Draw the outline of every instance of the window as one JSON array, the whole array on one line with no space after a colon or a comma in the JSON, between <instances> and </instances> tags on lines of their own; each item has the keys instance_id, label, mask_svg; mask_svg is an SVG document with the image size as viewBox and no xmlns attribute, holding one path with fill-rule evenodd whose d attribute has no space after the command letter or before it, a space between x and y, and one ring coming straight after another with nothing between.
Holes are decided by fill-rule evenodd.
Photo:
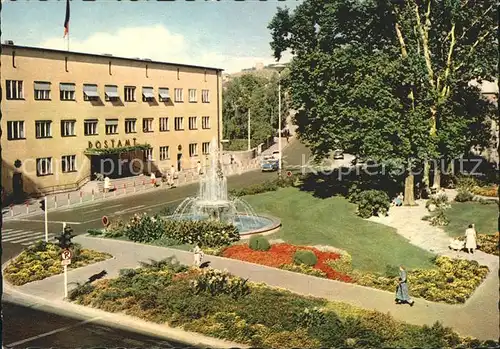
<instances>
[{"instance_id":1,"label":"window","mask_svg":"<svg viewBox=\"0 0 500 349\"><path fill-rule=\"evenodd\" d=\"M75 84L69 83L61 83L60 86L60 100L64 101L75 100Z\"/></svg>"},{"instance_id":2,"label":"window","mask_svg":"<svg viewBox=\"0 0 500 349\"><path fill-rule=\"evenodd\" d=\"M134 102L136 101L135 97L135 93L136 87L132 86L125 86L124 89L124 100L127 102Z\"/></svg>"},{"instance_id":3,"label":"window","mask_svg":"<svg viewBox=\"0 0 500 349\"><path fill-rule=\"evenodd\" d=\"M154 99L153 88L151 87L143 87L142 96L144 97L142 98L143 102L147 101L151 101Z\"/></svg>"},{"instance_id":4,"label":"window","mask_svg":"<svg viewBox=\"0 0 500 349\"><path fill-rule=\"evenodd\" d=\"M105 128L107 136L108 135L117 134L118 132L118 119L106 119L105 124Z\"/></svg>"},{"instance_id":5,"label":"window","mask_svg":"<svg viewBox=\"0 0 500 349\"><path fill-rule=\"evenodd\" d=\"M75 129L76 121L74 120L62 120L61 123L61 136L64 137L76 136Z\"/></svg>"},{"instance_id":6,"label":"window","mask_svg":"<svg viewBox=\"0 0 500 349\"><path fill-rule=\"evenodd\" d=\"M203 116L202 119L202 128L205 129L210 129L210 117L208 116Z\"/></svg>"},{"instance_id":7,"label":"window","mask_svg":"<svg viewBox=\"0 0 500 349\"><path fill-rule=\"evenodd\" d=\"M84 135L88 136L93 135L98 135L98 120L94 120L84 120Z\"/></svg>"},{"instance_id":8,"label":"window","mask_svg":"<svg viewBox=\"0 0 500 349\"><path fill-rule=\"evenodd\" d=\"M50 100L50 92L51 86L50 82L35 82L34 85L34 94L35 100Z\"/></svg>"},{"instance_id":9,"label":"window","mask_svg":"<svg viewBox=\"0 0 500 349\"><path fill-rule=\"evenodd\" d=\"M144 153L145 156L145 160L148 161L154 161L153 156L153 149L151 148L147 149L146 149Z\"/></svg>"},{"instance_id":10,"label":"window","mask_svg":"<svg viewBox=\"0 0 500 349\"><path fill-rule=\"evenodd\" d=\"M196 89L189 89L189 102L197 102L196 93Z\"/></svg>"},{"instance_id":11,"label":"window","mask_svg":"<svg viewBox=\"0 0 500 349\"><path fill-rule=\"evenodd\" d=\"M202 145L202 154L205 155L209 154L210 150L210 142L203 142Z\"/></svg>"},{"instance_id":12,"label":"window","mask_svg":"<svg viewBox=\"0 0 500 349\"><path fill-rule=\"evenodd\" d=\"M6 98L9 100L16 100L23 99L23 81L17 80L6 80Z\"/></svg>"},{"instance_id":13,"label":"window","mask_svg":"<svg viewBox=\"0 0 500 349\"><path fill-rule=\"evenodd\" d=\"M43 176L50 175L53 173L52 168L52 160L51 156L46 158L38 158L36 159L37 169L37 176Z\"/></svg>"},{"instance_id":14,"label":"window","mask_svg":"<svg viewBox=\"0 0 500 349\"><path fill-rule=\"evenodd\" d=\"M198 155L197 152L197 143L193 143L189 144L189 155L190 157L194 157Z\"/></svg>"},{"instance_id":15,"label":"window","mask_svg":"<svg viewBox=\"0 0 500 349\"><path fill-rule=\"evenodd\" d=\"M84 101L86 101L95 100L99 98L98 87L97 85L93 84L85 84L83 85Z\"/></svg>"},{"instance_id":16,"label":"window","mask_svg":"<svg viewBox=\"0 0 500 349\"><path fill-rule=\"evenodd\" d=\"M175 102L183 102L183 89L181 88L176 88L174 89L175 97Z\"/></svg>"},{"instance_id":17,"label":"window","mask_svg":"<svg viewBox=\"0 0 500 349\"><path fill-rule=\"evenodd\" d=\"M202 102L205 103L209 103L209 90L207 89L203 89L202 92Z\"/></svg>"},{"instance_id":18,"label":"window","mask_svg":"<svg viewBox=\"0 0 500 349\"><path fill-rule=\"evenodd\" d=\"M175 117L174 122L174 126L175 130L182 130L184 129L183 122L183 117Z\"/></svg>"},{"instance_id":19,"label":"window","mask_svg":"<svg viewBox=\"0 0 500 349\"><path fill-rule=\"evenodd\" d=\"M169 93L169 89L167 88L159 88L159 99L161 102L165 102L169 100L170 98Z\"/></svg>"},{"instance_id":20,"label":"window","mask_svg":"<svg viewBox=\"0 0 500 349\"><path fill-rule=\"evenodd\" d=\"M136 133L136 119L126 119L125 122L125 133Z\"/></svg>"},{"instance_id":21,"label":"window","mask_svg":"<svg viewBox=\"0 0 500 349\"><path fill-rule=\"evenodd\" d=\"M161 146L159 147L160 161L169 159L169 147L167 146Z\"/></svg>"},{"instance_id":22,"label":"window","mask_svg":"<svg viewBox=\"0 0 500 349\"><path fill-rule=\"evenodd\" d=\"M195 116L191 117L189 117L188 121L188 125L190 130L196 130L197 128L197 117Z\"/></svg>"},{"instance_id":23,"label":"window","mask_svg":"<svg viewBox=\"0 0 500 349\"><path fill-rule=\"evenodd\" d=\"M36 131L36 138L50 138L52 137L51 126L52 121L35 121Z\"/></svg>"},{"instance_id":24,"label":"window","mask_svg":"<svg viewBox=\"0 0 500 349\"><path fill-rule=\"evenodd\" d=\"M159 129L161 132L168 131L169 131L169 123L168 125L169 118L167 117L163 117L159 118Z\"/></svg>"},{"instance_id":25,"label":"window","mask_svg":"<svg viewBox=\"0 0 500 349\"><path fill-rule=\"evenodd\" d=\"M12 140L25 139L25 134L24 125L25 127L24 121L7 121L7 138L8 140Z\"/></svg>"},{"instance_id":26,"label":"window","mask_svg":"<svg viewBox=\"0 0 500 349\"><path fill-rule=\"evenodd\" d=\"M70 172L76 172L76 155L65 155L67 156L62 156L62 163L61 161L62 171L63 173Z\"/></svg>"},{"instance_id":27,"label":"window","mask_svg":"<svg viewBox=\"0 0 500 349\"><path fill-rule=\"evenodd\" d=\"M116 85L105 85L105 99L106 101L117 100L119 99L118 88Z\"/></svg>"},{"instance_id":28,"label":"window","mask_svg":"<svg viewBox=\"0 0 500 349\"><path fill-rule=\"evenodd\" d=\"M144 119L143 120L143 132L153 132L153 118L146 118Z\"/></svg>"}]
</instances>

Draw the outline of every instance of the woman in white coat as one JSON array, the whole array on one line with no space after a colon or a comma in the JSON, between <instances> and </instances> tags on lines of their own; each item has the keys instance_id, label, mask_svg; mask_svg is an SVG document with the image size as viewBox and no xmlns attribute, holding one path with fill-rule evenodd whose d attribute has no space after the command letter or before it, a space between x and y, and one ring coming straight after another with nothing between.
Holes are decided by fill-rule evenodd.
<instances>
[{"instance_id":1,"label":"woman in white coat","mask_svg":"<svg viewBox=\"0 0 500 349\"><path fill-rule=\"evenodd\" d=\"M468 253L474 253L474 249L478 248L477 247L476 238L476 233L475 229L474 224L470 224L468 228L465 232L466 240L465 247Z\"/></svg>"}]
</instances>

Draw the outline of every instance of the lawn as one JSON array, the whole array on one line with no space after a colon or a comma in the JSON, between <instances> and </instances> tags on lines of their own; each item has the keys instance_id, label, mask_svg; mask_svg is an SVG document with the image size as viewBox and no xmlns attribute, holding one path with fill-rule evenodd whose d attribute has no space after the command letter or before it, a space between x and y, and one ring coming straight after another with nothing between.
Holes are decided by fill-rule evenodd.
<instances>
[{"instance_id":1,"label":"lawn","mask_svg":"<svg viewBox=\"0 0 500 349\"><path fill-rule=\"evenodd\" d=\"M345 199L340 197L333 197L325 199L315 198L309 193L301 191L295 188L285 188L277 191L251 196L243 197L247 202L252 205L257 213L269 214L280 218L283 226L278 233L269 238L278 238L293 244L310 245L329 245L343 249L352 255L354 268L366 271L379 272L385 272L387 265L396 266L402 264L411 269L416 268L431 268L433 265L431 261L432 254L411 244L404 238L397 234L396 229L362 219L355 214L356 206Z\"/></svg>"},{"instance_id":2,"label":"lawn","mask_svg":"<svg viewBox=\"0 0 500 349\"><path fill-rule=\"evenodd\" d=\"M498 205L494 203L490 204L483 204L472 202L458 203L460 202L453 202L450 208L446 210L446 214L450 220L450 224L444 227L445 230L450 236L455 237L465 235L465 230L469 224L474 223L476 227L476 232L483 234L495 234L498 230L498 218L499 210Z\"/></svg>"}]
</instances>

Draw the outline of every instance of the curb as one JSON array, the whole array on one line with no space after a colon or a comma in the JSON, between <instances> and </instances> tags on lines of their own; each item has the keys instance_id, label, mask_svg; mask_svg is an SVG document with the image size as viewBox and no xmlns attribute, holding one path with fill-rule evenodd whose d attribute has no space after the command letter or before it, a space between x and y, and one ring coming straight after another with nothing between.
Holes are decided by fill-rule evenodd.
<instances>
[{"instance_id":1,"label":"curb","mask_svg":"<svg viewBox=\"0 0 500 349\"><path fill-rule=\"evenodd\" d=\"M62 300L58 301L50 301L38 296L28 294L17 290L15 286L11 285L8 281L4 280L3 285L3 292L24 303L31 302L44 305L61 311L71 318L71 314L83 316L93 320L92 323L104 325L127 331L172 341L184 343L191 346L217 348L250 348L250 346L210 337L194 332L189 332L179 328L170 327L166 324L158 324L146 321L139 318L121 313L111 313L98 309L77 304ZM17 258L17 256L2 264L2 272L13 259Z\"/></svg>"}]
</instances>

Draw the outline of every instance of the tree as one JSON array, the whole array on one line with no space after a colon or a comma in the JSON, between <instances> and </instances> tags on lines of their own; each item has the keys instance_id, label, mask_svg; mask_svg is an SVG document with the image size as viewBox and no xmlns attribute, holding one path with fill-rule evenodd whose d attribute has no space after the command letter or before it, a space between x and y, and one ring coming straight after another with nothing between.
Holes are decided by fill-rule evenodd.
<instances>
[{"instance_id":1,"label":"tree","mask_svg":"<svg viewBox=\"0 0 500 349\"><path fill-rule=\"evenodd\" d=\"M279 60L284 51L289 50L295 55L290 66L290 78L286 82L291 94L293 108L299 110L296 120L299 135L317 155L323 155L334 149L339 139L346 149L358 155L370 156L385 161L402 161L406 169L405 204L413 204L412 169L421 167L411 158L428 159L445 155L450 156L469 149L480 140L475 126L486 126L487 108L480 107L480 93L467 85L472 78L490 79L495 68L492 63L496 57L491 48L484 44L485 34L479 29L470 30L485 12L490 17L482 23L491 30L494 10L481 5L482 12L465 1L451 0L436 1L340 0L308 0L297 7L293 13L286 9L279 9L269 25L273 39L271 43L275 58ZM381 121L380 113L391 115L387 125ZM446 46L446 40L458 34L461 40L455 39ZM456 12L457 3L461 4L466 14ZM449 63L449 51L457 52ZM459 132L462 136L459 142L454 138ZM471 50L480 56L473 58L470 54ZM470 119L468 113L474 110L474 117ZM429 8L437 8L428 15ZM360 132L370 137L359 137ZM381 97L392 102L382 102ZM381 74L377 79L373 74Z\"/></svg>"},{"instance_id":2,"label":"tree","mask_svg":"<svg viewBox=\"0 0 500 349\"><path fill-rule=\"evenodd\" d=\"M264 141L271 135L275 135L278 128L278 74L270 72L269 76L252 74L245 74L230 81L223 93L223 103L224 137L231 140L238 139L246 139L248 135L248 113L251 112L251 138L254 146ZM283 126L285 121L288 110L286 98L282 98L282 118Z\"/></svg>"}]
</instances>

